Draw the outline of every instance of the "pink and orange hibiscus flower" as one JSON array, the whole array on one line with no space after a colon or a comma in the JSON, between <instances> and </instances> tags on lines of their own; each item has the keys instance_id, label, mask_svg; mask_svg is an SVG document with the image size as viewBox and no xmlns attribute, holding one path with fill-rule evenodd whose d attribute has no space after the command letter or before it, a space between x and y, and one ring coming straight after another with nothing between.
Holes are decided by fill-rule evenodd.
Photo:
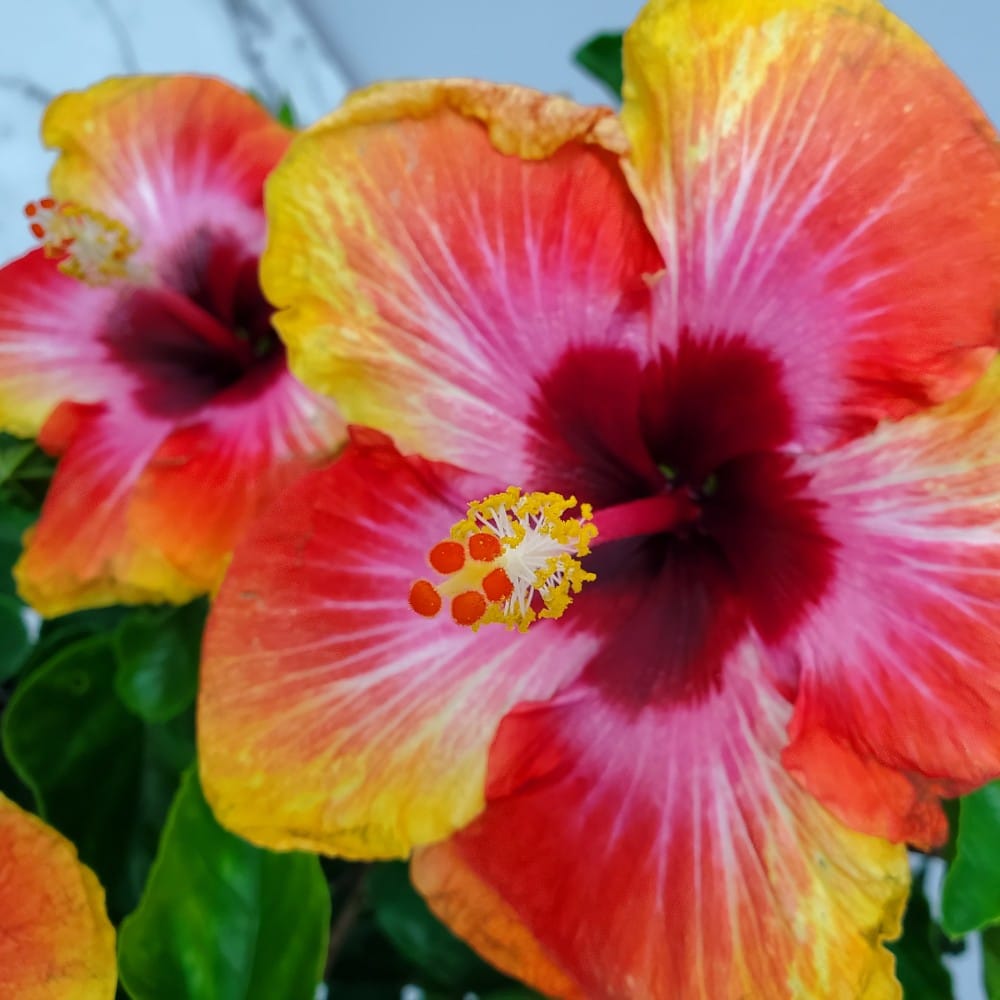
<instances>
[{"instance_id":1,"label":"pink and orange hibiscus flower","mask_svg":"<svg viewBox=\"0 0 1000 1000\"><path fill-rule=\"evenodd\" d=\"M331 468L305 476L246 537L210 616L199 701L202 781L222 821L261 844L359 857L408 857L418 886L444 920L498 965L555 996L635 997L886 997L899 994L884 940L896 936L909 880L904 841L927 847L947 833L939 801L1000 775L1000 145L980 110L931 50L873 0L652 0L626 37L622 116L516 88L459 81L389 84L359 94L295 141L270 183L263 282L295 372L317 390L335 397L359 430ZM509 487L555 493L594 506L587 581L557 622L463 628L412 583L448 568L442 539L460 543L457 590L426 581L445 603L478 594L488 617L506 617L509 591L489 593L487 571L527 580L529 608L544 611L554 563L530 580L516 566L510 502L493 499L493 515L468 526L467 504ZM475 571L470 531L494 535L493 556Z\"/></svg>"},{"instance_id":2,"label":"pink and orange hibiscus flower","mask_svg":"<svg viewBox=\"0 0 1000 1000\"><path fill-rule=\"evenodd\" d=\"M46 614L117 600L182 599L213 589L250 519L280 494L240 547L209 622L199 716L202 781L222 820L256 842L364 857L413 857L414 879L442 918L499 966L553 995L600 997L886 997L899 994L885 940L896 934L909 880L904 843L930 847L947 834L940 801L1000 775L998 312L1000 308L1000 145L978 108L927 47L872 0L653 0L626 37L623 115L513 88L453 80L372 88L295 141L248 98L210 79L113 80L53 104L42 133L62 154L30 222L45 245L0 271L0 422L62 456L51 491L17 572L22 592ZM53 835L4 805L0 831L14 846ZM95 916L92 979L104 983L110 931ZM330 396L359 427L336 464L307 472L339 447L342 423ZM263 183L287 149L268 187L271 234L259 290ZM71 913L100 898L86 876Z\"/></svg>"},{"instance_id":3,"label":"pink and orange hibiscus flower","mask_svg":"<svg viewBox=\"0 0 1000 1000\"><path fill-rule=\"evenodd\" d=\"M48 108L42 127L44 141L59 151L47 197L28 207L29 224L43 245L0 270L0 429L32 437L61 458L43 510L15 572L23 597L46 615L112 602L184 601L215 587L242 527L285 485L338 450L344 427L333 402L306 389L288 374L283 347L270 326L271 308L258 288L257 267L265 236L263 184L293 136L250 97L212 78L140 77L108 80L83 92L63 95Z\"/></svg>"}]
</instances>

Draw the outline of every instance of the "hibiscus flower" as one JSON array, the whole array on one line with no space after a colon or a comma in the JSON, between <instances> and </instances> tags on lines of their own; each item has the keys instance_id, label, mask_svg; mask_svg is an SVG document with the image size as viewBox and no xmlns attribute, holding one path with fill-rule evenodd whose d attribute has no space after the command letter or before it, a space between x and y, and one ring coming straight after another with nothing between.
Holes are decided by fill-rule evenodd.
<instances>
[{"instance_id":1,"label":"hibiscus flower","mask_svg":"<svg viewBox=\"0 0 1000 1000\"><path fill-rule=\"evenodd\" d=\"M549 994L607 998L898 997L886 939L897 935L909 879L904 844L933 845L947 833L940 801L1000 775L1000 506L1000 371L994 366L1000 298L1000 145L972 99L925 45L873 0L653 0L626 36L622 117L522 89L459 81L383 85L361 94L295 142L268 188L271 234L262 274L295 370L361 425L340 461L294 486L240 547L209 619L198 726L204 785L222 821L257 842L363 857L413 856L414 881L443 919L492 961Z\"/></svg>"},{"instance_id":2,"label":"hibiscus flower","mask_svg":"<svg viewBox=\"0 0 1000 1000\"><path fill-rule=\"evenodd\" d=\"M180 76L113 79L57 99L44 115L44 141L61 152L50 178L51 194L26 208L32 232L44 244L0 270L0 428L32 438L61 459L36 528L15 571L22 595L45 615L109 603L154 600L185 601L214 587L246 521L288 482L338 449L344 428L333 402L304 388L290 376L256 273L264 238L263 183L292 138L255 100L215 79Z\"/></svg>"},{"instance_id":3,"label":"hibiscus flower","mask_svg":"<svg viewBox=\"0 0 1000 1000\"><path fill-rule=\"evenodd\" d=\"M0 795L0 995L23 1000L112 1000L117 984L114 931L105 912L104 893L93 873L79 862L75 849L54 830Z\"/></svg>"}]
</instances>

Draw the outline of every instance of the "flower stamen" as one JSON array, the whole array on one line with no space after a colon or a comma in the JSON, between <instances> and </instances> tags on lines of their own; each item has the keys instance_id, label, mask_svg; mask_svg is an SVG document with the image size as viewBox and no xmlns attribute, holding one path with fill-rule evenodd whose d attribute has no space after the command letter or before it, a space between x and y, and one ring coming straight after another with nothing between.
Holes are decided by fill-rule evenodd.
<instances>
[{"instance_id":1,"label":"flower stamen","mask_svg":"<svg viewBox=\"0 0 1000 1000\"><path fill-rule=\"evenodd\" d=\"M412 585L409 597L410 606L415 612L425 617L435 617L442 607L442 599L432 584L426 580L418 580Z\"/></svg>"},{"instance_id":2,"label":"flower stamen","mask_svg":"<svg viewBox=\"0 0 1000 1000\"><path fill-rule=\"evenodd\" d=\"M578 503L557 493L523 493L516 487L469 504L467 516L452 527L451 538L433 545L428 557L431 567L447 578L436 585L427 580L418 580L410 590L410 608L428 618L438 614L446 597L451 599L451 615L456 622L476 630L483 624L496 622L524 631L538 618L560 618L584 583L596 577L583 569L579 561L590 552L589 544L597 532L589 504L580 504L578 517L565 517Z\"/></svg>"},{"instance_id":3,"label":"flower stamen","mask_svg":"<svg viewBox=\"0 0 1000 1000\"><path fill-rule=\"evenodd\" d=\"M48 196L26 205L24 210L32 233L42 243L46 256L60 259L58 265L60 272L93 286L103 286L131 276L130 261L139 245L125 225L98 211L70 203L59 202Z\"/></svg>"}]
</instances>

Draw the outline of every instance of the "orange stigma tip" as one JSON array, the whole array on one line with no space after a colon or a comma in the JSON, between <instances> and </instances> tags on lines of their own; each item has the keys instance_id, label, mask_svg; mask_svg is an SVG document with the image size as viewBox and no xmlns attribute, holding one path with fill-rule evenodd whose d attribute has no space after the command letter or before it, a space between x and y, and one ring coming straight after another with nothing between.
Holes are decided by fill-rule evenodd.
<instances>
[{"instance_id":1,"label":"orange stigma tip","mask_svg":"<svg viewBox=\"0 0 1000 1000\"><path fill-rule=\"evenodd\" d=\"M433 585L428 580L418 580L412 585L409 596L410 607L418 614L425 617L435 617L442 607L442 599Z\"/></svg>"},{"instance_id":2,"label":"orange stigma tip","mask_svg":"<svg viewBox=\"0 0 1000 1000\"><path fill-rule=\"evenodd\" d=\"M49 196L41 199L27 203L24 207L24 214L29 218L33 218L37 216L41 210L49 211L55 208L55 200Z\"/></svg>"},{"instance_id":3,"label":"orange stigma tip","mask_svg":"<svg viewBox=\"0 0 1000 1000\"><path fill-rule=\"evenodd\" d=\"M502 551L502 544L496 536L483 532L478 532L469 536L468 543L470 556L477 561L489 562L499 557Z\"/></svg>"},{"instance_id":4,"label":"orange stigma tip","mask_svg":"<svg viewBox=\"0 0 1000 1000\"><path fill-rule=\"evenodd\" d=\"M452 616L456 623L469 626L473 625L481 619L487 610L487 603L485 597L477 591L468 591L457 595L452 601L451 608Z\"/></svg>"},{"instance_id":5,"label":"orange stigma tip","mask_svg":"<svg viewBox=\"0 0 1000 1000\"><path fill-rule=\"evenodd\" d=\"M430 565L438 572L442 574L448 574L456 572L461 569L465 562L465 550L461 543L454 541L443 541L433 546L429 554Z\"/></svg>"},{"instance_id":6,"label":"orange stigma tip","mask_svg":"<svg viewBox=\"0 0 1000 1000\"><path fill-rule=\"evenodd\" d=\"M490 602L504 601L513 594L513 584L503 568L495 568L484 577L482 584L483 591Z\"/></svg>"}]
</instances>

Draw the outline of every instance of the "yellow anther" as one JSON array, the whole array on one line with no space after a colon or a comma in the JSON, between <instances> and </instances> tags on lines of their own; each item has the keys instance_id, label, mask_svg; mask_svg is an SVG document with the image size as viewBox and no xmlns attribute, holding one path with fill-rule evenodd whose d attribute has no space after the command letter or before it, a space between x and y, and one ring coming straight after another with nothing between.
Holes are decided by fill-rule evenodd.
<instances>
[{"instance_id":1,"label":"yellow anther","mask_svg":"<svg viewBox=\"0 0 1000 1000\"><path fill-rule=\"evenodd\" d=\"M130 260L138 248L138 243L124 225L98 211L74 204L57 202L50 197L26 205L25 211L33 235L41 241L47 256L60 259L58 265L59 271L93 286L107 285L131 275Z\"/></svg>"}]
</instances>

